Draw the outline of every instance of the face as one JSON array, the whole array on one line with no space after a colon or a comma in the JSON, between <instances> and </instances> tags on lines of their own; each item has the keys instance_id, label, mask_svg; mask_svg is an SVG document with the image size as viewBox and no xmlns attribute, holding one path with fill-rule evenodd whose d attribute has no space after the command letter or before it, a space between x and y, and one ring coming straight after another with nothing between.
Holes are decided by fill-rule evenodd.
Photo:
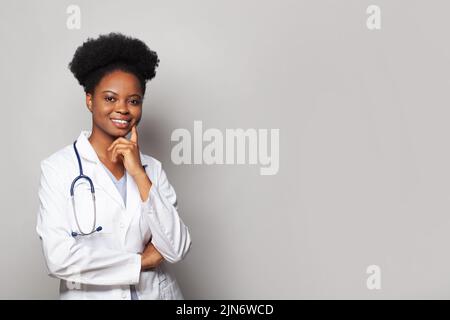
<instances>
[{"instance_id":1,"label":"face","mask_svg":"<svg viewBox=\"0 0 450 320\"><path fill-rule=\"evenodd\" d=\"M114 138L121 136L125 136L130 132L133 125L138 124L141 118L142 112L143 95L140 83L138 79L135 75L120 70L116 70L104 76L95 88L94 95L87 93L86 98L87 106L93 116L93 131L100 131Z\"/></svg>"}]
</instances>

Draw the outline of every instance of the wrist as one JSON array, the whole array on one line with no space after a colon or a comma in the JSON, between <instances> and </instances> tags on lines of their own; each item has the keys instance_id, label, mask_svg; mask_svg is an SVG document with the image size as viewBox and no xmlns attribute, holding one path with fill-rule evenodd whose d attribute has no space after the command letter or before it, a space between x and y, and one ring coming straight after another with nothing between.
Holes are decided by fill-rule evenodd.
<instances>
[{"instance_id":1,"label":"wrist","mask_svg":"<svg viewBox=\"0 0 450 320\"><path fill-rule=\"evenodd\" d=\"M136 173L130 175L135 179L140 178L147 177L146 171L143 169L140 170Z\"/></svg>"},{"instance_id":2,"label":"wrist","mask_svg":"<svg viewBox=\"0 0 450 320\"><path fill-rule=\"evenodd\" d=\"M141 254L141 270L146 270L148 266L148 263L146 258L144 254Z\"/></svg>"}]
</instances>

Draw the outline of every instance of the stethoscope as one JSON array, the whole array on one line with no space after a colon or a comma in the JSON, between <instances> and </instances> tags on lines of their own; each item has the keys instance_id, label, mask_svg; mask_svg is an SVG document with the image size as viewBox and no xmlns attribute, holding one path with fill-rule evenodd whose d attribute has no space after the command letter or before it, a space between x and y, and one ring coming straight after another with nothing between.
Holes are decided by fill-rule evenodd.
<instances>
[{"instance_id":1,"label":"stethoscope","mask_svg":"<svg viewBox=\"0 0 450 320\"><path fill-rule=\"evenodd\" d=\"M71 235L74 237L79 236L84 236L89 235L102 230L101 226L96 227L96 206L95 191L94 186L91 179L87 176L83 174L83 171L81 161L76 145L77 140L74 140L73 147L78 160L79 170L80 174L73 181L71 185L70 192L75 220L78 228L79 232L72 231ZM91 231L86 233L82 231L81 227L80 227L76 212L74 196L74 187L76 182L81 179L85 179L89 182L90 186L93 204L94 212L94 216L93 223Z\"/></svg>"}]
</instances>

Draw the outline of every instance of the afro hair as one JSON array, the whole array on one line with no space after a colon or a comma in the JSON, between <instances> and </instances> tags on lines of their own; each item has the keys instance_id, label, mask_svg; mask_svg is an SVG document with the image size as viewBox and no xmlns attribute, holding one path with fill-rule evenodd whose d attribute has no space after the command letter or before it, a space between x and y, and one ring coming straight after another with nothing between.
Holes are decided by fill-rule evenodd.
<instances>
[{"instance_id":1,"label":"afro hair","mask_svg":"<svg viewBox=\"0 0 450 320\"><path fill-rule=\"evenodd\" d=\"M120 33L113 32L105 35L101 35L96 39L89 38L80 46L76 50L72 60L68 66L70 70L83 88L85 92L93 94L96 86L106 74L116 70L122 70L134 74L139 80L143 92L145 95L146 82L154 77L156 73L155 70L159 63L159 59L156 52L149 49L145 43L138 39L127 36Z\"/></svg>"}]
</instances>

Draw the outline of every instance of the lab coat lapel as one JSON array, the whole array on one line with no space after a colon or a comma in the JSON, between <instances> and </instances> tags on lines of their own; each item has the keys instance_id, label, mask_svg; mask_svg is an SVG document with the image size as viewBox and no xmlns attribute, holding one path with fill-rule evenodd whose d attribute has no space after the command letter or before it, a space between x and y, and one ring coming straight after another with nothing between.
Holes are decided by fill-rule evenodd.
<instances>
[{"instance_id":1,"label":"lab coat lapel","mask_svg":"<svg viewBox=\"0 0 450 320\"><path fill-rule=\"evenodd\" d=\"M134 216L138 211L139 203L140 196L138 188L132 176L126 171L127 178L126 182L127 186L126 209L127 213L123 219L126 226L126 230L128 230L128 226L129 227Z\"/></svg>"},{"instance_id":2,"label":"lab coat lapel","mask_svg":"<svg viewBox=\"0 0 450 320\"><path fill-rule=\"evenodd\" d=\"M127 214L125 218L126 228L127 226L127 230L136 214L140 214L141 198L139 190L137 185L133 177L126 171L127 179L127 187L126 208ZM148 164L144 158L142 153L140 151L140 157L141 163L146 171Z\"/></svg>"}]
</instances>

